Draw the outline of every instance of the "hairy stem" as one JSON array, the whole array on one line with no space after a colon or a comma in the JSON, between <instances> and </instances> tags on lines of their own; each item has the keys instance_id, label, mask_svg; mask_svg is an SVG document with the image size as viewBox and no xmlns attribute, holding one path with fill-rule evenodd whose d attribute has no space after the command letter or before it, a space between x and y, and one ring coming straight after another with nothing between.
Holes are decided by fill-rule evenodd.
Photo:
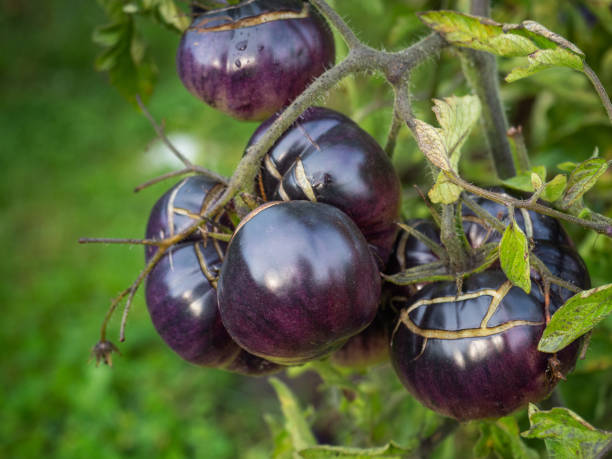
<instances>
[{"instance_id":1,"label":"hairy stem","mask_svg":"<svg viewBox=\"0 0 612 459\"><path fill-rule=\"evenodd\" d=\"M187 168L195 172L198 172L211 178L221 183L226 184L228 179L214 172L200 166L195 165L175 147L165 134L163 127L157 123L142 101L139 95L136 95L136 100L140 108L155 130L159 138L171 151Z\"/></svg>"},{"instance_id":2,"label":"hairy stem","mask_svg":"<svg viewBox=\"0 0 612 459\"><path fill-rule=\"evenodd\" d=\"M245 185L253 183L263 157L276 141L307 108L313 105L340 81L348 75L363 71L377 71L385 75L392 85L406 80L406 74L421 63L428 57L437 53L443 47L447 45L445 41L438 33L432 33L423 39L400 52L392 53L377 51L362 44L350 50L348 55L339 63L325 72L301 93L276 119L257 142L249 148L235 170L224 193L210 210L207 216L213 215L231 200ZM316 0L317 6L326 3L321 0ZM337 21L343 21L338 16L335 26Z\"/></svg>"},{"instance_id":3,"label":"hairy stem","mask_svg":"<svg viewBox=\"0 0 612 459\"><path fill-rule=\"evenodd\" d=\"M386 143L384 149L388 156L392 158L396 145L399 132L403 123L398 111L397 102L397 96L394 101L394 105L391 122L388 133Z\"/></svg>"},{"instance_id":4,"label":"hairy stem","mask_svg":"<svg viewBox=\"0 0 612 459\"><path fill-rule=\"evenodd\" d=\"M159 246L161 242L157 240L145 239L131 239L109 238L80 238L78 242L81 244L97 243L110 244L135 245L146 245Z\"/></svg>"},{"instance_id":5,"label":"hairy stem","mask_svg":"<svg viewBox=\"0 0 612 459\"><path fill-rule=\"evenodd\" d=\"M428 247L438 258L442 260L446 259L446 253L443 247L427 236L421 232L409 225L401 223L397 223L398 226L405 231Z\"/></svg>"},{"instance_id":6,"label":"hairy stem","mask_svg":"<svg viewBox=\"0 0 612 459\"><path fill-rule=\"evenodd\" d=\"M482 103L482 123L487 143L499 179L507 179L517 174L510 145L506 135L508 128L508 124L499 92L497 65L496 58L492 54L473 50L463 50L461 59L463 71L470 85ZM471 0L471 14L486 17L490 15L489 0Z\"/></svg>"},{"instance_id":7,"label":"hairy stem","mask_svg":"<svg viewBox=\"0 0 612 459\"><path fill-rule=\"evenodd\" d=\"M350 49L363 45L362 43L358 38L353 31L340 16L337 12L330 7L325 1L319 0L311 0L311 3L315 5L327 18L341 35Z\"/></svg>"},{"instance_id":8,"label":"hairy stem","mask_svg":"<svg viewBox=\"0 0 612 459\"><path fill-rule=\"evenodd\" d=\"M591 82L599 96L601 101L604 106L609 119L612 123L612 103L606 91L598 77L592 69L584 62L583 68L584 72Z\"/></svg>"},{"instance_id":9,"label":"hairy stem","mask_svg":"<svg viewBox=\"0 0 612 459\"><path fill-rule=\"evenodd\" d=\"M357 70L358 58L351 52L343 61L325 72L318 78L295 99L278 117L255 144L248 148L229 181L227 188L218 200L205 215L210 216L214 215L224 206L247 184L253 183L263 157L276 141L308 107L314 104L317 99L323 96L342 79Z\"/></svg>"},{"instance_id":10,"label":"hairy stem","mask_svg":"<svg viewBox=\"0 0 612 459\"><path fill-rule=\"evenodd\" d=\"M484 52L465 49L462 53L462 67L467 80L482 103L482 123L487 143L497 175L501 179L509 178L517 174L512 153L509 142L506 136L508 125L501 101L497 79L497 66L495 56Z\"/></svg>"},{"instance_id":11,"label":"hairy stem","mask_svg":"<svg viewBox=\"0 0 612 459\"><path fill-rule=\"evenodd\" d=\"M511 127L507 132L508 139L512 139L514 146L514 162L518 174L526 172L530 170L530 163L524 137L522 131L522 125L517 127Z\"/></svg>"},{"instance_id":12,"label":"hairy stem","mask_svg":"<svg viewBox=\"0 0 612 459\"><path fill-rule=\"evenodd\" d=\"M149 180L141 184L134 188L134 192L138 192L148 187L168 179L195 172L198 173L200 172L195 168L190 166L179 170L173 171L167 173Z\"/></svg>"},{"instance_id":13,"label":"hairy stem","mask_svg":"<svg viewBox=\"0 0 612 459\"><path fill-rule=\"evenodd\" d=\"M448 205L442 205L442 222L440 234L441 240L447 251L450 261L451 268L456 273L464 272L468 264L468 254L465 252L463 244L455 229L455 206L446 204Z\"/></svg>"},{"instance_id":14,"label":"hairy stem","mask_svg":"<svg viewBox=\"0 0 612 459\"><path fill-rule=\"evenodd\" d=\"M516 208L522 208L535 211L539 213L563 220L588 228L612 238L612 225L605 221L596 221L586 220L551 208L529 199L525 200L514 198L509 196L484 189L468 182L453 172L445 171L444 173L451 182L474 194L478 195L495 202L508 206L512 206Z\"/></svg>"}]
</instances>

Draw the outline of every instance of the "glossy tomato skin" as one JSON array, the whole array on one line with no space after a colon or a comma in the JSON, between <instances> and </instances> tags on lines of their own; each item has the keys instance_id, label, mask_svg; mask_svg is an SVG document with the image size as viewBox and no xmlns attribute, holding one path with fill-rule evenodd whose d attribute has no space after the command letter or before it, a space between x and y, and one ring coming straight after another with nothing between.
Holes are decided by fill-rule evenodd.
<instances>
[{"instance_id":1,"label":"glossy tomato skin","mask_svg":"<svg viewBox=\"0 0 612 459\"><path fill-rule=\"evenodd\" d=\"M147 305L151 319L158 333L170 348L186 361L196 365L217 368L246 375L261 376L281 371L282 367L250 354L240 348L231 338L223 325L219 314L216 291L216 278L221 265L221 259L217 249L208 241L193 241L176 245L160 259L147 278L145 292ZM220 247L225 250L227 244L221 243Z\"/></svg>"},{"instance_id":2,"label":"glossy tomato skin","mask_svg":"<svg viewBox=\"0 0 612 459\"><path fill-rule=\"evenodd\" d=\"M442 414L462 421L503 416L531 402L536 402L550 394L557 382L551 367L551 354L540 353L536 348L545 326L544 296L538 284L533 283L531 295L510 284L502 271L490 270L471 276L463 282L463 295L458 297L455 282L441 282L427 285L408 302L402 311L391 342L391 352L393 365L403 384L421 403ZM559 361L558 370L566 375L575 365L580 344L578 340L555 355ZM493 306L496 295L500 299L498 307ZM561 304L553 303L550 310L556 310Z\"/></svg>"},{"instance_id":3,"label":"glossy tomato skin","mask_svg":"<svg viewBox=\"0 0 612 459\"><path fill-rule=\"evenodd\" d=\"M197 16L183 35L177 54L177 66L179 77L188 90L208 104L236 118L243 120L263 120L287 105L327 68L333 65L335 58L334 39L328 24L313 6L300 0L255 0L207 12Z\"/></svg>"},{"instance_id":4,"label":"glossy tomato skin","mask_svg":"<svg viewBox=\"0 0 612 459\"><path fill-rule=\"evenodd\" d=\"M339 349L330 356L330 361L336 365L344 367L362 369L389 361L390 339L390 334L395 323L396 315L388 308L381 306L375 318L369 326L361 332L353 336Z\"/></svg>"},{"instance_id":5,"label":"glossy tomato skin","mask_svg":"<svg viewBox=\"0 0 612 459\"><path fill-rule=\"evenodd\" d=\"M363 330L375 317L380 293L380 278L375 261L363 236L353 222L337 208L324 204L305 201L267 203L245 217L230 242L221 272L218 287L219 308L224 325L236 342L247 351L277 363L288 365L301 363L325 356L341 346L347 339Z\"/></svg>"},{"instance_id":6,"label":"glossy tomato skin","mask_svg":"<svg viewBox=\"0 0 612 459\"><path fill-rule=\"evenodd\" d=\"M189 362L199 365L221 367L227 364L239 354L240 348L231 338L223 326L218 310L216 294L216 290L207 277L214 278L221 264L219 255L211 244L206 245L202 241L184 243L173 248L163 256L148 276L146 283L146 300L150 316L158 333L177 354Z\"/></svg>"},{"instance_id":7,"label":"glossy tomato skin","mask_svg":"<svg viewBox=\"0 0 612 459\"><path fill-rule=\"evenodd\" d=\"M257 376L279 371L282 367L245 352L233 341L223 326L218 310L216 291L216 279L228 244L211 238L204 239L204 233L197 231L180 244L172 247L158 262L147 277L145 291L148 310L157 332L173 351L185 360L196 365L225 369L229 371ZM222 184L200 175L196 175L184 179L167 191L153 206L145 233L148 239L163 239L177 234L191 226L202 211L225 190ZM219 231L231 229L232 223L223 211L215 221L204 226L204 230ZM154 246L145 246L145 258L147 263L158 249Z\"/></svg>"},{"instance_id":8,"label":"glossy tomato skin","mask_svg":"<svg viewBox=\"0 0 612 459\"><path fill-rule=\"evenodd\" d=\"M201 175L195 175L183 179L164 194L155 204L150 214L145 235L146 239L163 239L177 234L185 230L193 224L204 208L223 192L224 186L218 182ZM231 229L231 223L225 214L221 213L215 220L219 225L209 224L204 227L210 230L216 230L220 232L224 229ZM157 250L155 246L146 246L145 253L146 262L150 259ZM195 232L187 240L195 240L203 238L201 232Z\"/></svg>"},{"instance_id":9,"label":"glossy tomato skin","mask_svg":"<svg viewBox=\"0 0 612 459\"><path fill-rule=\"evenodd\" d=\"M387 155L374 139L349 118L335 111L321 107L311 107L280 137L264 158L259 179L260 191L263 198L269 200L308 200L330 204L342 210L357 224L369 243L373 245L382 267L388 258L396 235L401 201L401 186L397 175ZM264 134L276 117L272 117L260 126L251 138L248 146L252 145Z\"/></svg>"}]
</instances>

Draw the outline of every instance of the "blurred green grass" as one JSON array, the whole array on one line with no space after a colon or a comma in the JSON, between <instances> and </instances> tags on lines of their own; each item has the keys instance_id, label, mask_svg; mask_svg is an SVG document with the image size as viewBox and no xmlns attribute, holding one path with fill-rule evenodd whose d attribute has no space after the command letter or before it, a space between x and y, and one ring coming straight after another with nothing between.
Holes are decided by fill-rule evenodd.
<instances>
[{"instance_id":1,"label":"blurred green grass","mask_svg":"<svg viewBox=\"0 0 612 459\"><path fill-rule=\"evenodd\" d=\"M92 67L97 50L89 38L94 27L105 22L95 2L3 0L0 18L0 37L5 47L0 55L0 136L1 142L0 165L0 234L5 248L0 270L0 294L5 306L0 328L0 345L3 350L0 399L0 457L220 457L268 457L273 445L261 415L279 411L265 380L248 379L213 370L204 370L185 364L163 345L150 323L141 293L137 296L115 369L88 364L89 350L98 338L100 324L112 296L129 285L143 265L142 247L77 245L79 237L141 237L152 204L172 183L160 184L134 195L133 187L170 169L157 163L146 150L155 135L150 125ZM198 163L229 175L255 125L236 122L204 106L185 91L175 74L174 56L178 35L147 24L143 27L160 69L159 83L149 108L157 119L166 118L167 133L187 133L203 144ZM520 118L520 107L535 103L534 116L525 120L532 145L537 145L536 163L549 164L588 157L596 143L606 158L612 158L611 132L581 115L594 107L587 84L579 103L560 96L562 81L547 87L547 78L503 86L505 98L513 104L511 118ZM591 371L588 359L563 387L571 408L602 427L612 428L612 385L609 328L602 327L591 353L603 367ZM393 12L368 30L369 17L350 2L334 2L371 45L395 48L415 39L423 32L412 16L394 23L393 16L412 8L426 9L426 2L392 2ZM359 76L343 84L326 102L350 114L361 110L360 123L381 141L385 138L389 107L366 109L373 93L387 99L380 80L369 82ZM429 117L431 74L437 74L439 95L466 90L452 81L457 65L448 58L439 71L432 61L415 77L416 109ZM609 280L611 242L574 229L597 285ZM395 160L404 179L428 183L419 154L404 129ZM610 209L612 184L608 174L593 205L602 212ZM607 63L605 38L594 35L593 67ZM487 167L477 166L464 171L470 177L484 176ZM523 14L529 6L518 1L509 11ZM474 141L472 157L478 158L483 146ZM368 10L373 15L383 12L372 2ZM118 320L112 321L111 337L117 336ZM410 188L408 200L417 196ZM592 391L581 390L590 383ZM542 94L549 91L549 103Z\"/></svg>"},{"instance_id":2,"label":"blurred green grass","mask_svg":"<svg viewBox=\"0 0 612 459\"><path fill-rule=\"evenodd\" d=\"M94 26L105 22L101 11L94 2L55 1L51 2L5 2L2 7L0 36L6 46L0 58L0 98L3 106L0 116L0 137L2 141L0 193L0 234L4 248L0 287L5 318L0 322L0 344L4 354L0 379L0 457L185 457L235 457L248 452L249 457L267 457L268 435L260 413L277 410L265 382L189 366L167 349L152 328L141 294L136 299L124 343L112 369L88 364L89 350L98 338L101 321L112 296L129 285L143 266L142 247L78 245L79 237L142 237L150 207L172 182L161 184L136 194L131 191L138 184L170 169L166 165L154 166L145 150L155 135L150 125L93 68L93 57L99 52L89 39ZM184 132L205 141L199 162L229 175L254 126L235 122L206 108L183 89L175 75L173 55L179 36L166 30L150 28L146 31L158 58L160 82L150 108L158 119L168 115L167 133ZM115 342L118 321L113 321L110 333Z\"/></svg>"}]
</instances>

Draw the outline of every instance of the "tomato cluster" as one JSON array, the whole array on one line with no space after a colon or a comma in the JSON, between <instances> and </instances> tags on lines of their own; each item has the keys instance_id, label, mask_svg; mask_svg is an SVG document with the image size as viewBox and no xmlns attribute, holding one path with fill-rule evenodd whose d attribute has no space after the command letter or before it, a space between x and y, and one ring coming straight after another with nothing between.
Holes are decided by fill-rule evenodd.
<instances>
[{"instance_id":1,"label":"tomato cluster","mask_svg":"<svg viewBox=\"0 0 612 459\"><path fill-rule=\"evenodd\" d=\"M549 394L556 383L575 364L579 341L555 355L541 354L536 347L547 320L572 293L556 285L549 285L538 271L532 271L532 291L528 294L511 284L497 264L466 278L459 290L456 282L422 282L409 288L381 282L380 272L391 274L443 259L428 246L405 231L398 232L401 186L391 162L378 143L349 118L328 108L310 107L288 128L263 157L254 187L260 205L246 215L229 206L165 252L147 277L146 298L152 321L159 334L175 352L190 363L253 375L269 374L291 365L328 357L337 365L364 366L390 359L401 381L421 402L439 412L462 420L503 415ZM191 27L185 32L177 56L178 72L187 89L213 106L240 119L264 120L246 146L254 145L277 118L279 112L334 61L333 37L325 21L309 3L298 0L254 0L214 11L198 10ZM146 238L167 240L193 226L225 189L222 184L198 175L184 179L160 198L151 211ZM532 212L516 212L516 222L533 241L533 250L552 274L585 289L589 285L588 272L558 221ZM468 210L463 213L465 238L474 249L502 237ZM439 245L439 230L431 221L423 220L408 223ZM505 206L477 198L478 204L505 224L509 220ZM157 254L154 244L144 251L147 262Z\"/></svg>"}]
</instances>

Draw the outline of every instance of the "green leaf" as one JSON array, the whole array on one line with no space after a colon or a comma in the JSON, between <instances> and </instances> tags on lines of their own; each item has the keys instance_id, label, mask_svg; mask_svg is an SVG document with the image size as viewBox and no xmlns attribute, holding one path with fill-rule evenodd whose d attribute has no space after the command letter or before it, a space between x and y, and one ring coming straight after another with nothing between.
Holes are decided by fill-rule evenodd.
<instances>
[{"instance_id":1,"label":"green leaf","mask_svg":"<svg viewBox=\"0 0 612 459\"><path fill-rule=\"evenodd\" d=\"M178 8L173 0L158 0L158 11L161 18L165 23L172 26L181 32L182 32L188 28L190 23L190 19L183 11Z\"/></svg>"},{"instance_id":2,"label":"green leaf","mask_svg":"<svg viewBox=\"0 0 612 459\"><path fill-rule=\"evenodd\" d=\"M539 457L537 452L527 447L521 439L519 435L520 431L516 419L512 417L505 417L493 422L487 421L480 423L480 429L481 435L474 448L474 455L477 457L489 457L494 451L500 458L527 459L534 459Z\"/></svg>"},{"instance_id":3,"label":"green leaf","mask_svg":"<svg viewBox=\"0 0 612 459\"><path fill-rule=\"evenodd\" d=\"M430 162L443 171L452 171L457 172L461 153L461 148L473 126L479 118L481 108L479 99L475 96L458 97L454 96L440 100L434 98L434 105L433 110L441 128L436 128L420 120L415 120L416 125L415 130L416 138L419 148L426 156ZM430 192L430 199L436 203L443 202L449 204L454 202L458 199L461 189L450 182L442 172Z\"/></svg>"},{"instance_id":4,"label":"green leaf","mask_svg":"<svg viewBox=\"0 0 612 459\"><path fill-rule=\"evenodd\" d=\"M442 99L433 99L434 105L432 109L435 114L441 128L441 132L446 149L447 154L450 158L450 162L452 169L456 171L460 157L460 150L472 128L480 117L481 109L480 101L477 96L468 95L461 97L453 96Z\"/></svg>"},{"instance_id":5,"label":"green leaf","mask_svg":"<svg viewBox=\"0 0 612 459\"><path fill-rule=\"evenodd\" d=\"M293 456L294 450L289 433L281 422L269 413L267 413L262 416L270 431L274 446L271 452L270 456L275 459L288 458L292 458Z\"/></svg>"},{"instance_id":6,"label":"green leaf","mask_svg":"<svg viewBox=\"0 0 612 459\"><path fill-rule=\"evenodd\" d=\"M534 184L541 186L542 182L546 179L546 166L535 166L530 170L517 175L503 181L505 185L513 189L526 192L532 192L536 191ZM566 186L567 178L564 174L558 174L551 180L544 184L544 190L540 197L545 200L551 202L555 201L561 197Z\"/></svg>"},{"instance_id":7,"label":"green leaf","mask_svg":"<svg viewBox=\"0 0 612 459\"><path fill-rule=\"evenodd\" d=\"M163 25L168 27L173 30L180 32L185 31L189 26L191 19L187 14L177 7L175 0L140 0L141 7L137 10L132 12L142 15L148 15ZM199 1L204 6L209 6L212 8L224 6L215 3L208 5L208 2Z\"/></svg>"},{"instance_id":8,"label":"green leaf","mask_svg":"<svg viewBox=\"0 0 612 459\"><path fill-rule=\"evenodd\" d=\"M600 457L612 444L612 432L599 430L592 426L575 413L565 408L554 408L549 411L540 411L534 404L530 404L528 412L531 429L521 434L524 438L535 438L544 439L550 457L583 459Z\"/></svg>"},{"instance_id":9,"label":"green leaf","mask_svg":"<svg viewBox=\"0 0 612 459\"><path fill-rule=\"evenodd\" d=\"M553 202L561 197L566 186L567 181L567 177L562 174L558 174L550 181L545 185L545 189L541 196L542 199L549 202Z\"/></svg>"},{"instance_id":10,"label":"green leaf","mask_svg":"<svg viewBox=\"0 0 612 459\"><path fill-rule=\"evenodd\" d=\"M590 158L577 165L571 173L568 180L567 187L563 195L561 206L564 208L569 208L575 203L589 190L594 186L597 181L606 171L608 167L607 161L602 158Z\"/></svg>"},{"instance_id":11,"label":"green leaf","mask_svg":"<svg viewBox=\"0 0 612 459\"><path fill-rule=\"evenodd\" d=\"M429 190L428 195L430 199L433 203L450 204L454 203L459 199L462 189L450 181L444 172L440 172L432 188Z\"/></svg>"},{"instance_id":12,"label":"green leaf","mask_svg":"<svg viewBox=\"0 0 612 459\"><path fill-rule=\"evenodd\" d=\"M97 44L104 47L110 47L117 44L120 40L122 35L123 30L123 24L112 23L110 24L98 27L93 31L92 40Z\"/></svg>"},{"instance_id":13,"label":"green leaf","mask_svg":"<svg viewBox=\"0 0 612 459\"><path fill-rule=\"evenodd\" d=\"M513 82L543 70L555 67L568 67L579 71L583 71L583 57L570 53L565 48L558 48L552 50L548 49L544 50L539 50L527 56L528 62L528 66L514 69L504 78L508 82Z\"/></svg>"},{"instance_id":14,"label":"green leaf","mask_svg":"<svg viewBox=\"0 0 612 459\"><path fill-rule=\"evenodd\" d=\"M452 44L510 57L525 56L539 49L530 39L517 34L503 34L502 24L491 20L452 11L430 11L418 14L419 18L429 27L443 35L446 40Z\"/></svg>"},{"instance_id":15,"label":"green leaf","mask_svg":"<svg viewBox=\"0 0 612 459\"><path fill-rule=\"evenodd\" d=\"M95 68L99 71L108 72L111 84L117 88L123 96L135 105L137 94L145 102L153 92L157 71L155 64L147 52L146 43L142 40L137 32L135 18L143 16L152 17L161 23L181 32L188 27L190 19L176 4L174 0L143 0L126 3L122 0L97 0L105 10L107 15L111 19L111 23L97 28L93 34L93 41L99 45L105 48L95 61Z\"/></svg>"},{"instance_id":16,"label":"green leaf","mask_svg":"<svg viewBox=\"0 0 612 459\"><path fill-rule=\"evenodd\" d=\"M125 15L123 10L124 2L123 0L98 0L98 2L105 11L107 16L114 22L121 21Z\"/></svg>"},{"instance_id":17,"label":"green leaf","mask_svg":"<svg viewBox=\"0 0 612 459\"><path fill-rule=\"evenodd\" d=\"M574 170L578 164L571 161L564 161L564 162L557 164L557 168L561 171L568 172L570 172Z\"/></svg>"},{"instance_id":18,"label":"green leaf","mask_svg":"<svg viewBox=\"0 0 612 459\"><path fill-rule=\"evenodd\" d=\"M326 385L338 387L356 392L360 391L359 390L358 386L352 382L350 378L327 360L316 360L308 363L302 367L305 370L312 370L317 372Z\"/></svg>"},{"instance_id":19,"label":"green leaf","mask_svg":"<svg viewBox=\"0 0 612 459\"><path fill-rule=\"evenodd\" d=\"M276 391L285 420L287 430L291 435L293 446L298 451L314 445L317 443L301 411L297 400L287 385L277 378L269 378L270 383Z\"/></svg>"},{"instance_id":20,"label":"green leaf","mask_svg":"<svg viewBox=\"0 0 612 459\"><path fill-rule=\"evenodd\" d=\"M581 292L572 297L555 312L544 331L538 346L538 350L549 353L554 353L564 348L578 338L592 329L607 316L612 312L612 283L603 286Z\"/></svg>"},{"instance_id":21,"label":"green leaf","mask_svg":"<svg viewBox=\"0 0 612 459\"><path fill-rule=\"evenodd\" d=\"M506 81L513 81L530 75L541 70L555 66L568 67L582 72L584 68L584 53L572 43L533 21L524 21L520 24L502 24L487 18L478 17L452 11L430 11L419 14L420 19L429 27L443 35L446 40L455 45L469 48L507 57L527 57L528 66L515 69L506 77Z\"/></svg>"},{"instance_id":22,"label":"green leaf","mask_svg":"<svg viewBox=\"0 0 612 459\"><path fill-rule=\"evenodd\" d=\"M424 122L417 119L415 128L416 135L419 148L426 156L430 162L440 169L447 171L451 169L448 154L440 130Z\"/></svg>"},{"instance_id":23,"label":"green leaf","mask_svg":"<svg viewBox=\"0 0 612 459\"><path fill-rule=\"evenodd\" d=\"M537 174L533 172L532 171L530 179L532 186L534 190L539 190L543 185L543 181L541 177Z\"/></svg>"},{"instance_id":24,"label":"green leaf","mask_svg":"<svg viewBox=\"0 0 612 459\"><path fill-rule=\"evenodd\" d=\"M392 442L380 447L360 448L337 446L321 445L299 451L299 456L306 459L350 458L355 459L366 459L372 457L397 458L398 459L404 456L408 450L401 447Z\"/></svg>"},{"instance_id":25,"label":"green leaf","mask_svg":"<svg viewBox=\"0 0 612 459\"><path fill-rule=\"evenodd\" d=\"M94 34L94 39L106 42L109 46L96 58L95 66L98 71L104 71L108 72L111 84L116 87L125 98L135 104L138 94L145 102L152 93L157 73L157 69L147 53L145 44L136 33L134 27L134 22L131 16L125 15L121 21L101 28L111 33Z\"/></svg>"},{"instance_id":26,"label":"green leaf","mask_svg":"<svg viewBox=\"0 0 612 459\"><path fill-rule=\"evenodd\" d=\"M546 166L534 166L530 171L526 171L522 173L510 178L503 181L503 183L511 188L518 190L527 192L531 192L535 191L533 185L532 174L535 173L542 181L546 180Z\"/></svg>"},{"instance_id":27,"label":"green leaf","mask_svg":"<svg viewBox=\"0 0 612 459\"><path fill-rule=\"evenodd\" d=\"M514 285L519 287L527 293L531 292L531 285L529 255L528 241L522 230L512 221L506 228L501 240L499 250L500 263L503 270L507 277Z\"/></svg>"},{"instance_id":28,"label":"green leaf","mask_svg":"<svg viewBox=\"0 0 612 459\"><path fill-rule=\"evenodd\" d=\"M577 165L578 164L570 161L566 161L566 162L559 163L557 166L558 169L562 171L569 172L573 171L576 167Z\"/></svg>"}]
</instances>

